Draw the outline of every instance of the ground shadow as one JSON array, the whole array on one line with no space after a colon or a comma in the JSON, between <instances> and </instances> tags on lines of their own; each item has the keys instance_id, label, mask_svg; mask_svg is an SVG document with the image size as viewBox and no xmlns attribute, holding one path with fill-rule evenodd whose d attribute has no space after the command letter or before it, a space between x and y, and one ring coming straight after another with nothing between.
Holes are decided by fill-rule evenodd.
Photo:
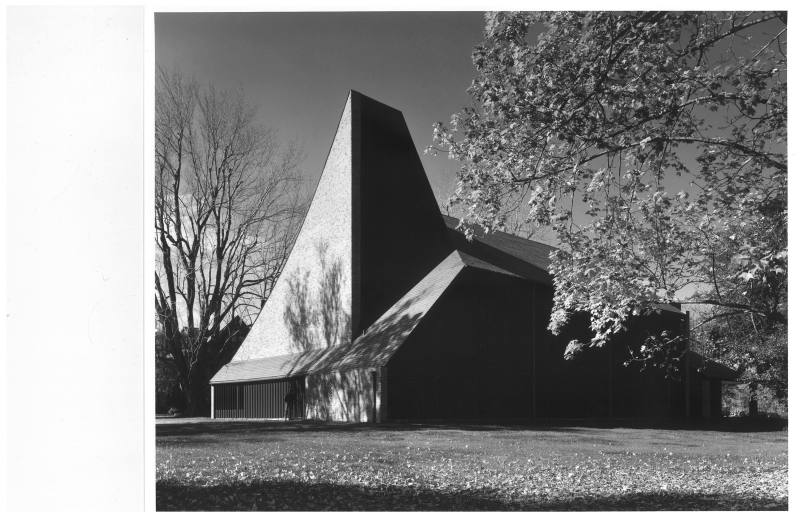
<instances>
[{"instance_id":1,"label":"ground shadow","mask_svg":"<svg viewBox=\"0 0 800 518\"><path fill-rule=\"evenodd\" d=\"M156 488L156 507L158 511L197 510L220 511L226 510L357 511L486 511L490 510L507 511L539 510L568 511L655 510L788 510L788 499L755 498L725 493L696 494L685 492L637 492L612 496L560 496L544 499L528 498L514 501L488 490L474 490L455 492L446 492L408 487L391 486L378 488L327 483L310 483L298 481L265 481L256 483L207 486L192 486L158 481Z\"/></svg>"},{"instance_id":2,"label":"ground shadow","mask_svg":"<svg viewBox=\"0 0 800 518\"><path fill-rule=\"evenodd\" d=\"M427 430L447 430L486 431L501 430L568 431L572 433L580 433L580 429L588 428L603 429L622 428L645 429L713 431L750 433L787 430L788 422L784 419L763 419L728 418L714 421L683 421L657 422L642 420L601 420L569 419L526 421L483 422L479 421L431 421L393 422L378 424L356 423L340 423L309 421L232 421L201 419L193 419L188 421L164 419L157 421L156 437L181 436L189 436L205 434L252 433L279 432L353 432L373 430L402 431Z\"/></svg>"}]
</instances>

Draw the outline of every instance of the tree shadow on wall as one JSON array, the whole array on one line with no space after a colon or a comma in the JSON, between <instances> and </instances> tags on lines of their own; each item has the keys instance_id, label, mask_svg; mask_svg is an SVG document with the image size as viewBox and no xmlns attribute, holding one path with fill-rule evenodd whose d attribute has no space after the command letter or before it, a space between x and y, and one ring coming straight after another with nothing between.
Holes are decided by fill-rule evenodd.
<instances>
[{"instance_id":1,"label":"tree shadow on wall","mask_svg":"<svg viewBox=\"0 0 800 518\"><path fill-rule=\"evenodd\" d=\"M305 365L307 371L315 373L308 376L306 403L311 410L309 414L313 419L328 420L363 421L369 419L373 411L373 380L371 371L385 365L418 324L423 315L417 303L427 295L423 292L415 297L404 300L389 311L352 342L326 349Z\"/></svg>"},{"instance_id":2,"label":"tree shadow on wall","mask_svg":"<svg viewBox=\"0 0 800 518\"><path fill-rule=\"evenodd\" d=\"M311 272L298 269L293 272L288 281L289 292L288 299L284 312L284 320L292 339L291 348L297 352L304 352L323 347L331 347L349 341L351 333L351 315L342 298L348 296L343 285L344 270L341 258L333 257L326 242L321 241L316 244L316 253L319 272L316 282L311 281Z\"/></svg>"},{"instance_id":3,"label":"tree shadow on wall","mask_svg":"<svg viewBox=\"0 0 800 518\"><path fill-rule=\"evenodd\" d=\"M373 408L372 395L373 391L371 375L367 370L352 370L331 372L309 375L306 393L306 401L309 414L312 418L327 421L363 422L370 419Z\"/></svg>"},{"instance_id":4,"label":"tree shadow on wall","mask_svg":"<svg viewBox=\"0 0 800 518\"><path fill-rule=\"evenodd\" d=\"M426 289L401 301L352 342L346 340L335 346L310 351L296 360L293 368L312 373L308 375L305 399L309 418L324 420L364 421L370 419L374 410L374 382L371 371L385 365L418 324L424 313L420 303L432 296ZM320 307L336 309L335 302L331 300ZM329 318L329 324L322 326L323 331L337 325ZM335 293L332 282L323 293ZM292 318L305 313L296 310L291 312ZM298 320L289 320L292 325L300 325ZM326 277L328 283L336 274ZM302 295L302 288L296 292Z\"/></svg>"},{"instance_id":5,"label":"tree shadow on wall","mask_svg":"<svg viewBox=\"0 0 800 518\"><path fill-rule=\"evenodd\" d=\"M395 352L405 341L423 317L423 311L418 302L428 294L423 292L411 298L406 299L392 308L375 322L349 345L328 349L313 365L313 370L344 370L368 366L372 367L386 364Z\"/></svg>"},{"instance_id":6,"label":"tree shadow on wall","mask_svg":"<svg viewBox=\"0 0 800 518\"><path fill-rule=\"evenodd\" d=\"M308 417L321 420L365 421L372 417L375 395L372 371L385 365L417 325L425 312L442 292L442 286L434 282L427 286L417 286L359 336L351 341L351 318L342 260L330 254L327 244L319 242L316 247L318 271L295 270L289 277L289 291L283 317L292 339L292 350L301 353L292 359L291 372L308 373L304 398Z\"/></svg>"}]
</instances>

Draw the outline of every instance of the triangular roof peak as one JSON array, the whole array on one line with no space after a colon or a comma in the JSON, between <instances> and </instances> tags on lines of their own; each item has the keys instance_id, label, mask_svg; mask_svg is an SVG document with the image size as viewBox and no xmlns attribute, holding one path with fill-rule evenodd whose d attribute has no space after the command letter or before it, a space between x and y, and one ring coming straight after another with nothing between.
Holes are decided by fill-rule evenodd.
<instances>
[{"instance_id":1,"label":"triangular roof peak","mask_svg":"<svg viewBox=\"0 0 800 518\"><path fill-rule=\"evenodd\" d=\"M344 343L359 335L444 258L452 249L432 191L402 113L396 109L351 89L348 94L321 176L289 258L270 295L234 360L240 361Z\"/></svg>"}]
</instances>

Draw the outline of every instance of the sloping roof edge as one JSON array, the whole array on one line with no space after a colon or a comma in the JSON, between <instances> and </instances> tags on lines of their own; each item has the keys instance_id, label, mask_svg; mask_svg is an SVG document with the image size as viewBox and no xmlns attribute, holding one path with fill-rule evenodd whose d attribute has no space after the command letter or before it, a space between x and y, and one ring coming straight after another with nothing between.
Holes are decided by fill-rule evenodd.
<instances>
[{"instance_id":1,"label":"sloping roof edge","mask_svg":"<svg viewBox=\"0 0 800 518\"><path fill-rule=\"evenodd\" d=\"M453 251L359 336L351 345L345 344L330 349L309 367L308 372L338 371L359 368L376 368L385 366L391 358L418 326L458 275L467 265L458 251Z\"/></svg>"},{"instance_id":2,"label":"sloping roof edge","mask_svg":"<svg viewBox=\"0 0 800 518\"><path fill-rule=\"evenodd\" d=\"M217 384L256 381L262 381L287 378L307 373L307 366L324 352L324 349L315 349L309 351L231 362L223 366L210 380L210 384Z\"/></svg>"},{"instance_id":3,"label":"sloping roof edge","mask_svg":"<svg viewBox=\"0 0 800 518\"><path fill-rule=\"evenodd\" d=\"M232 362L222 367L210 380L210 384L218 384L279 379L308 373L384 366L404 342L464 268L478 264L475 259L462 252L453 251L402 297L360 336L355 341L328 348L315 349L304 352Z\"/></svg>"},{"instance_id":4,"label":"sloping roof edge","mask_svg":"<svg viewBox=\"0 0 800 518\"><path fill-rule=\"evenodd\" d=\"M698 370L703 377L711 379L717 379L725 381L734 381L739 378L739 374L734 370L716 361L706 357L699 353L691 350L687 352L690 368L694 368Z\"/></svg>"},{"instance_id":5,"label":"sloping roof edge","mask_svg":"<svg viewBox=\"0 0 800 518\"><path fill-rule=\"evenodd\" d=\"M552 279L549 273L549 253L556 249L549 245L504 232L498 231L487 234L477 228L472 241L468 241L462 232L456 229L459 222L457 218L442 214L442 218L448 230L450 240L455 247L477 258L521 277L548 284L552 284Z\"/></svg>"},{"instance_id":6,"label":"sloping roof edge","mask_svg":"<svg viewBox=\"0 0 800 518\"><path fill-rule=\"evenodd\" d=\"M489 262L476 258L462 251L456 250L465 266L482 270L501 274L518 278L522 278L521 276L507 270Z\"/></svg>"}]
</instances>

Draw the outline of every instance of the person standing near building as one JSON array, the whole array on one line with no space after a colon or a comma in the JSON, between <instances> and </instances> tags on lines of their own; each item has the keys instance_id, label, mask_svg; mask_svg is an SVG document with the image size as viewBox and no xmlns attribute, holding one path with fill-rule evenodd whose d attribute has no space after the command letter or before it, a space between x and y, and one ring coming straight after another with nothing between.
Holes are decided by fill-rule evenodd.
<instances>
[{"instance_id":1,"label":"person standing near building","mask_svg":"<svg viewBox=\"0 0 800 518\"><path fill-rule=\"evenodd\" d=\"M295 384L291 383L290 389L288 393L284 396L285 408L285 419L288 420L292 418L293 416L297 398L297 393Z\"/></svg>"}]
</instances>

